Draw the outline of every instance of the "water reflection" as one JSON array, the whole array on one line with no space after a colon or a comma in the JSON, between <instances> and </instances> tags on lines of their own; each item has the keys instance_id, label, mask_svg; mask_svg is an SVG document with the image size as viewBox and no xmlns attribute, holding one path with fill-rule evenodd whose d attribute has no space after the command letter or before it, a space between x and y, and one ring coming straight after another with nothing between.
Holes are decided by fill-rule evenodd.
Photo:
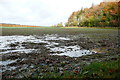
<instances>
[{"instance_id":1,"label":"water reflection","mask_svg":"<svg viewBox=\"0 0 120 80\"><path fill-rule=\"evenodd\" d=\"M9 36L0 36L0 55L8 56L13 54L15 53L17 54L24 53L22 54L27 53L31 53L40 52L38 53L42 52L43 49L43 52L45 48L48 49L48 54L51 55L63 56L66 55L64 56L74 57L78 57L89 54L92 54L92 52L88 50L81 50L81 47L78 45L67 45L67 46L65 45L67 41L74 40L72 39L76 37L74 35L73 38L69 37L71 35L66 36L62 36L55 34L50 35L46 34L48 35L43 35L39 36L35 35L23 36L19 35ZM0 65L3 65L2 69L5 71L6 70L12 70L17 68L13 66L6 66L9 64L16 62L16 60L6 60L4 61L0 61ZM50 53L54 52L53 53L53 54ZM41 48L42 45L42 50ZM2 71L1 69L0 71ZM39 47L36 47L37 46Z\"/></svg>"}]
</instances>

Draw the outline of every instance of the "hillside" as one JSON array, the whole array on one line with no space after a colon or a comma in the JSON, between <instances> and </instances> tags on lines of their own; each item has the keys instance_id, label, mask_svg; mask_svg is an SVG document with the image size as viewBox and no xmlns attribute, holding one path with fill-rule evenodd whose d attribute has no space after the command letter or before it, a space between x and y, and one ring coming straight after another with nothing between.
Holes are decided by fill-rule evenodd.
<instances>
[{"instance_id":1,"label":"hillside","mask_svg":"<svg viewBox=\"0 0 120 80\"><path fill-rule=\"evenodd\" d=\"M98 5L92 5L92 7L83 9L80 10L72 13L69 18L67 22L66 24L65 22L65 26L88 26L92 27L96 26L94 27L100 27L98 26L103 27L107 27L105 26L110 27L118 27L120 26L119 21L120 23L120 17L119 13L120 9L120 1L118 2L103 2Z\"/></svg>"},{"instance_id":2,"label":"hillside","mask_svg":"<svg viewBox=\"0 0 120 80\"><path fill-rule=\"evenodd\" d=\"M36 26L26 25L14 24L9 24L1 23L0 26L5 27L39 27L41 26Z\"/></svg>"}]
</instances>

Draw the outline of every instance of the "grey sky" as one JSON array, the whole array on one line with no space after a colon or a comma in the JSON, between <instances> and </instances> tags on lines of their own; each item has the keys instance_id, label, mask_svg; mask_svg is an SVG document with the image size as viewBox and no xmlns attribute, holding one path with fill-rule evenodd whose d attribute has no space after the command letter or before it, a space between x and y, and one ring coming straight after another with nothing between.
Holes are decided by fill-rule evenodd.
<instances>
[{"instance_id":1,"label":"grey sky","mask_svg":"<svg viewBox=\"0 0 120 80\"><path fill-rule=\"evenodd\" d=\"M98 4L104 0L0 0L0 23L12 23L16 24L31 25L48 26L50 26L56 24L60 22L66 22L68 18L72 13L73 11L77 11L81 9L82 6L84 8L89 7L93 4L91 3Z\"/></svg>"}]
</instances>

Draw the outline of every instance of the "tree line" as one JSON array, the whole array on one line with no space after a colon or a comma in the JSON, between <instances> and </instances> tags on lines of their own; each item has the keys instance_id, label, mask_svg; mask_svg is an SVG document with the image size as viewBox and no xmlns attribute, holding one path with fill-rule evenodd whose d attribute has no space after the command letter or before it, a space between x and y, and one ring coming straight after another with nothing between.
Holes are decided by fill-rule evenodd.
<instances>
[{"instance_id":1,"label":"tree line","mask_svg":"<svg viewBox=\"0 0 120 80\"><path fill-rule=\"evenodd\" d=\"M68 20L65 24L66 28L68 26L76 26L83 27L81 26L92 27L120 27L120 2L102 2L98 5L93 5L89 8L81 8L81 10L77 11L72 13L68 19ZM63 26L62 23L60 23L56 25L58 27Z\"/></svg>"}]
</instances>

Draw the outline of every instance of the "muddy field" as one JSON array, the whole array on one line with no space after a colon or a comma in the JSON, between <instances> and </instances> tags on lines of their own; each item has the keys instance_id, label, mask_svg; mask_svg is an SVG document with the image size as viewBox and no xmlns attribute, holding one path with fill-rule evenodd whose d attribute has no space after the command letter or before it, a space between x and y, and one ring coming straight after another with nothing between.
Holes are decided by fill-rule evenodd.
<instances>
[{"instance_id":1,"label":"muddy field","mask_svg":"<svg viewBox=\"0 0 120 80\"><path fill-rule=\"evenodd\" d=\"M91 63L95 61L105 61L114 60L120 57L119 52L119 40L118 29L114 29L92 28L56 28L42 27L40 28L1 28L2 30L2 36L0 36L0 57L1 55L0 63L0 67L1 67L0 71L3 78L14 78L33 77L37 75L41 77L46 73L52 72L56 71L61 74L66 70L67 71L72 71L76 70L80 71L80 70L79 66L83 66Z\"/></svg>"}]
</instances>

